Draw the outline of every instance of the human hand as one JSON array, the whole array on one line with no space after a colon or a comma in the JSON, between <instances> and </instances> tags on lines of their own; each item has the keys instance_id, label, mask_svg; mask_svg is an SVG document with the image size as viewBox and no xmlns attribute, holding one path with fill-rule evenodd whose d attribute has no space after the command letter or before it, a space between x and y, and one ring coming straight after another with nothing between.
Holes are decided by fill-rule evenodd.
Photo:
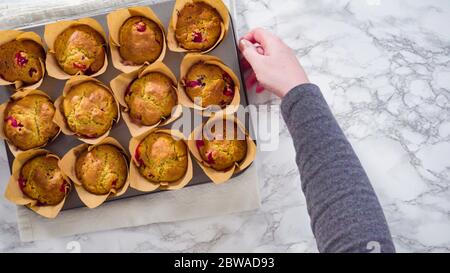
<instances>
[{"instance_id":1,"label":"human hand","mask_svg":"<svg viewBox=\"0 0 450 273\"><path fill-rule=\"evenodd\" d=\"M301 84L309 83L307 76L301 65L297 59L294 51L290 48L279 38L270 32L260 28L251 31L240 39L239 47L244 58L243 63L244 70L250 70L249 74L246 78L246 84L249 88L256 84L256 92L261 92L265 89L280 97L284 97L291 89Z\"/></svg>"}]
</instances>

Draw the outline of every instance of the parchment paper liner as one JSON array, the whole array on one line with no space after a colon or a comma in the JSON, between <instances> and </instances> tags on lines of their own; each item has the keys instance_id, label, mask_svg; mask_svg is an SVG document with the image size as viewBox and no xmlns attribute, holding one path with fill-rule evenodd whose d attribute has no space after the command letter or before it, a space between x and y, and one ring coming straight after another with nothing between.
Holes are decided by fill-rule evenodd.
<instances>
[{"instance_id":1,"label":"parchment paper liner","mask_svg":"<svg viewBox=\"0 0 450 273\"><path fill-rule=\"evenodd\" d=\"M173 109L170 117L151 126L139 125L132 120L129 114L129 108L125 101L125 94L128 87L134 79L140 78L147 74L154 72L159 72L169 77L173 83L173 87L176 92L178 98L178 94L176 86L177 81L175 76L168 67L161 62L156 62L151 65L129 73L123 73L113 79L110 83L111 88L114 93L116 98L121 106L122 112L122 116L133 137L141 135L150 130L159 126L164 126L171 123L180 117L182 113L182 106L178 103Z\"/></svg>"},{"instance_id":2,"label":"parchment paper liner","mask_svg":"<svg viewBox=\"0 0 450 273\"><path fill-rule=\"evenodd\" d=\"M59 163L61 169L73 182L77 193L81 201L88 207L92 209L101 205L109 197L118 196L122 195L126 192L128 188L130 183L129 176L129 159L127 155L125 150L117 140L111 137L108 137L93 145L83 144L77 146L68 151L64 156ZM109 193L104 195L99 195L93 194L89 192L82 186L82 182L77 178L75 169L76 161L79 155L86 149L91 150L95 147L104 144L109 144L114 146L118 148L122 151L123 155L127 162L127 177L126 181L120 190L116 192L116 189L111 189Z\"/></svg>"},{"instance_id":3,"label":"parchment paper liner","mask_svg":"<svg viewBox=\"0 0 450 273\"><path fill-rule=\"evenodd\" d=\"M178 52L193 52L208 53L220 44L228 32L230 20L228 10L224 3L220 0L176 0L171 19L169 23L167 36L167 40L168 46L171 51ZM193 2L204 2L217 10L222 19L221 29L221 33L215 45L208 49L203 51L197 51L187 50L179 46L175 36L175 28L177 24L178 18L178 14L183 8L187 3L191 3Z\"/></svg>"},{"instance_id":4,"label":"parchment paper liner","mask_svg":"<svg viewBox=\"0 0 450 273\"><path fill-rule=\"evenodd\" d=\"M1 31L0 29L0 45L10 42L14 40L31 40L39 44L44 49L43 43L39 35L33 32L24 32L17 30L7 30ZM28 86L24 86L24 83L21 81L10 82L5 80L0 77L0 86L9 85L14 85L16 90L30 90L37 89L42 83L45 76L45 70L46 72L45 64L45 60L40 59L41 66L43 71L42 72L42 77L37 83Z\"/></svg>"},{"instance_id":5,"label":"parchment paper liner","mask_svg":"<svg viewBox=\"0 0 450 273\"><path fill-rule=\"evenodd\" d=\"M24 150L21 150L9 141L6 136L4 132L5 114L5 110L9 102L20 99L28 95L42 95L50 99L51 101L51 98L45 92L38 90L26 90L18 92L17 92L12 95L10 99L10 101L8 101L0 105L0 139L5 139L11 152L15 157L19 153L24 152ZM61 129L59 129L57 134L50 140L46 143L38 147L32 149L44 148L42 147L44 147L57 138L61 131Z\"/></svg>"},{"instance_id":6,"label":"parchment paper liner","mask_svg":"<svg viewBox=\"0 0 450 273\"><path fill-rule=\"evenodd\" d=\"M106 71L108 65L107 50L107 38L105 32L103 28L99 22L91 18L84 18L76 20L61 21L49 24L45 26L44 35L44 39L48 49L46 60L46 65L48 73L51 77L62 80L65 80L77 75L81 75L83 73L79 72L75 75L68 74L61 69L57 61L55 54L54 47L54 43L58 35L62 33L66 29L72 26L81 25L88 25L102 35L104 39L105 43L105 48L104 65L99 71L92 75L89 76L96 77L102 74Z\"/></svg>"},{"instance_id":7,"label":"parchment paper liner","mask_svg":"<svg viewBox=\"0 0 450 273\"><path fill-rule=\"evenodd\" d=\"M87 76L83 75L79 75L71 78L67 81L64 87L62 95L55 100L55 106L56 110L55 115L53 121L60 127L62 132L66 135L75 135L79 140L88 144L96 144L107 137L115 123L119 122L120 116L120 109L119 104L113 93L109 87L100 81L94 78ZM70 91L72 87L87 81L92 81L97 83L107 89L113 96L116 103L118 116L117 115L117 119L113 123L110 129L104 134L99 137L95 138L87 138L80 136L76 135L68 126L64 115L62 109L62 102L64 98Z\"/></svg>"},{"instance_id":8,"label":"parchment paper liner","mask_svg":"<svg viewBox=\"0 0 450 273\"><path fill-rule=\"evenodd\" d=\"M165 56L167 46L166 39L165 28L160 20L150 7L144 7L141 6L137 7L133 7L121 9L112 12L107 15L107 21L110 37L109 36L110 44L111 54L113 66L117 69L125 73L129 73L134 71L145 65L151 64L147 62L141 65L124 65L119 50L120 45L119 40L119 35L120 29L126 20L131 17L138 16L145 17L156 23L160 28L162 32L163 36L163 47L160 56L153 63L159 62L163 60Z\"/></svg>"},{"instance_id":9,"label":"parchment paper liner","mask_svg":"<svg viewBox=\"0 0 450 273\"><path fill-rule=\"evenodd\" d=\"M193 130L189 137L187 141L189 149L201 168L202 168L207 176L216 184L220 184L225 182L229 180L233 174L239 173L249 166L254 160L256 156L256 145L249 135L245 128L239 120L232 115L225 116L223 115L215 115L204 123ZM210 125L220 121L224 118L228 122L236 123L238 129L245 134L247 146L247 153L243 160L237 163L232 167L228 170L224 171L218 171L210 167L208 163L204 161L200 155L199 151L196 144L196 140L200 140L202 132L204 126Z\"/></svg>"},{"instance_id":10,"label":"parchment paper liner","mask_svg":"<svg viewBox=\"0 0 450 273\"><path fill-rule=\"evenodd\" d=\"M201 111L203 116L210 116L214 113L220 115L224 114L228 115L236 112L240 104L240 81L232 70L228 67L217 57L208 55L196 54L187 54L183 59L181 64L180 71L180 78L178 84L178 94L179 102L183 105L187 107L195 109ZM205 108L201 106L194 103L189 97L186 93L185 87L183 83L187 74L192 66L201 61L207 64L217 65L230 75L235 85L233 101L232 99L231 103L224 108L216 111L210 107Z\"/></svg>"},{"instance_id":11,"label":"parchment paper liner","mask_svg":"<svg viewBox=\"0 0 450 273\"><path fill-rule=\"evenodd\" d=\"M20 176L20 172L23 165L29 160L37 156L45 154L49 156L57 158L59 161L59 157L53 154L49 151L44 149L34 149L18 154L13 163L12 170L12 174L10 178L4 194L5 198L17 205L24 205L26 206L40 215L49 218L55 218L63 207L66 198L71 188L71 184L69 179L63 172L63 176L67 183L66 193L66 197L58 204L53 206L37 206L37 201L30 198L23 193L19 186L18 181Z\"/></svg>"},{"instance_id":12,"label":"parchment paper liner","mask_svg":"<svg viewBox=\"0 0 450 273\"><path fill-rule=\"evenodd\" d=\"M193 176L193 167L192 162L186 140L181 132L176 130L158 129L156 128L142 135L131 139L129 145L129 150L131 155L130 170L130 186L135 189L145 192L150 192L155 190L159 188L167 190L175 190L180 189L187 185L191 180ZM181 139L186 143L187 153L187 157L188 163L186 172L184 176L180 179L174 182L166 183L154 183L149 181L140 174L138 169L136 166L135 153L136 149L142 140L148 135L152 133L159 133L165 133L171 135L177 139Z\"/></svg>"}]
</instances>

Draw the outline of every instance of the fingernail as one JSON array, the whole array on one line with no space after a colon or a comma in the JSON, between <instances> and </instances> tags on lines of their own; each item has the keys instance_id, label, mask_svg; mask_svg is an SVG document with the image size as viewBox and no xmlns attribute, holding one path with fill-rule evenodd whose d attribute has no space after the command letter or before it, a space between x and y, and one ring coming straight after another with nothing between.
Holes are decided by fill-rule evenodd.
<instances>
[{"instance_id":1,"label":"fingernail","mask_svg":"<svg viewBox=\"0 0 450 273\"><path fill-rule=\"evenodd\" d=\"M252 42L251 44L248 40L245 39L243 39L240 41L243 46L247 47L252 46Z\"/></svg>"}]
</instances>

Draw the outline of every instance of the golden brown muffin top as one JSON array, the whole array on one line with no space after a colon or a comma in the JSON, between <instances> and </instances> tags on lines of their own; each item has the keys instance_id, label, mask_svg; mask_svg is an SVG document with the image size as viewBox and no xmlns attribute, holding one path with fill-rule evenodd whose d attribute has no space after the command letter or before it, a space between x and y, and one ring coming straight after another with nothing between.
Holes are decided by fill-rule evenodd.
<instances>
[{"instance_id":1,"label":"golden brown muffin top","mask_svg":"<svg viewBox=\"0 0 450 273\"><path fill-rule=\"evenodd\" d=\"M147 18L139 16L134 16L126 20L119 30L119 40L120 46L119 51L121 56L124 60L123 64L130 65L140 65L146 62L152 63L158 59L162 52L164 41L163 32L157 23Z\"/></svg>"},{"instance_id":2,"label":"golden brown muffin top","mask_svg":"<svg viewBox=\"0 0 450 273\"><path fill-rule=\"evenodd\" d=\"M234 82L228 73L226 73L223 69L216 65L200 62L193 65L189 70L184 80L185 90L190 99L195 102L195 98L201 98L201 106L207 108L205 107L216 105L223 108L230 104L234 97L235 90L235 86Z\"/></svg>"},{"instance_id":3,"label":"golden brown muffin top","mask_svg":"<svg viewBox=\"0 0 450 273\"><path fill-rule=\"evenodd\" d=\"M59 131L59 127L52 121L55 113L55 108L51 100L43 95L33 94L14 101L10 101L5 109L4 116L5 117L3 129L6 137L12 144L21 150L28 150L34 148L40 147L44 145L54 138Z\"/></svg>"},{"instance_id":4,"label":"golden brown muffin top","mask_svg":"<svg viewBox=\"0 0 450 273\"><path fill-rule=\"evenodd\" d=\"M68 28L58 35L54 44L55 55L59 65L67 74L74 75L80 72L86 75L91 75L96 73L103 67L105 60L105 41L102 35L88 25L76 25Z\"/></svg>"},{"instance_id":5,"label":"golden brown muffin top","mask_svg":"<svg viewBox=\"0 0 450 273\"><path fill-rule=\"evenodd\" d=\"M170 78L163 74L158 72L153 72L147 74L140 78L132 82L127 91L125 96L125 100L129 108L130 117L137 123L147 126L153 125L162 120L164 120L170 117L172 109L177 105L177 97L173 82Z\"/></svg>"},{"instance_id":6,"label":"golden brown muffin top","mask_svg":"<svg viewBox=\"0 0 450 273\"><path fill-rule=\"evenodd\" d=\"M127 162L122 152L115 146L108 144L104 144L93 147L90 151L86 149L77 157L75 170L77 178L81 181L82 185L88 192L99 195L107 194L113 189L118 190L122 188L126 181L128 173Z\"/></svg>"},{"instance_id":7,"label":"golden brown muffin top","mask_svg":"<svg viewBox=\"0 0 450 273\"><path fill-rule=\"evenodd\" d=\"M78 135L87 138L94 138L104 135L112 126L114 121L117 120L118 114L117 105L111 92L104 87L93 81L87 81L72 87L64 98L62 103L63 113L66 119L67 124L70 129Z\"/></svg>"},{"instance_id":8,"label":"golden brown muffin top","mask_svg":"<svg viewBox=\"0 0 450 273\"><path fill-rule=\"evenodd\" d=\"M223 20L215 8L203 2L195 2L193 3L187 3L181 10L178 15L178 20L175 29L175 37L181 47L188 50L197 51L203 51L209 49L214 46L220 37L221 33L221 25Z\"/></svg>"},{"instance_id":9,"label":"golden brown muffin top","mask_svg":"<svg viewBox=\"0 0 450 273\"><path fill-rule=\"evenodd\" d=\"M220 171L227 170L235 164L238 163L244 159L247 153L247 144L245 138L245 134L242 133L238 134L238 129L237 125L230 122L223 121L221 128L217 128L214 124L211 130L211 134L203 135L201 140L196 140L196 145L203 160L206 163L214 169Z\"/></svg>"},{"instance_id":10,"label":"golden brown muffin top","mask_svg":"<svg viewBox=\"0 0 450 273\"><path fill-rule=\"evenodd\" d=\"M37 206L51 205L51 206L59 204L64 198L68 190L69 184L64 178L61 171L58 166L58 160L56 157L44 155L40 155L29 160L22 166L19 179L19 186L24 194L30 198L38 201Z\"/></svg>"},{"instance_id":11,"label":"golden brown muffin top","mask_svg":"<svg viewBox=\"0 0 450 273\"><path fill-rule=\"evenodd\" d=\"M21 81L25 83L25 85L31 85L38 82L43 76L43 68L40 61L45 62L45 52L41 45L31 40L16 40L0 45L0 77L9 82Z\"/></svg>"},{"instance_id":12,"label":"golden brown muffin top","mask_svg":"<svg viewBox=\"0 0 450 273\"><path fill-rule=\"evenodd\" d=\"M150 134L143 139L136 149L134 156L137 163L140 174L148 180L152 182L174 182L182 178L185 174L187 170L187 147L183 140L176 140L169 134L156 132Z\"/></svg>"}]
</instances>

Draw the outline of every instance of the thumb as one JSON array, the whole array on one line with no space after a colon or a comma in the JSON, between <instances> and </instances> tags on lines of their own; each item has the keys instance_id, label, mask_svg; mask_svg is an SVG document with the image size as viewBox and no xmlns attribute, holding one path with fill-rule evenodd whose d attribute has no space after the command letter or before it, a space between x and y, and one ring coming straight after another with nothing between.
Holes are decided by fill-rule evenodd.
<instances>
[{"instance_id":1,"label":"thumb","mask_svg":"<svg viewBox=\"0 0 450 273\"><path fill-rule=\"evenodd\" d=\"M263 57L258 51L257 47L249 41L245 39L241 39L239 45L240 50L242 54L252 67L254 67L259 60Z\"/></svg>"}]
</instances>

